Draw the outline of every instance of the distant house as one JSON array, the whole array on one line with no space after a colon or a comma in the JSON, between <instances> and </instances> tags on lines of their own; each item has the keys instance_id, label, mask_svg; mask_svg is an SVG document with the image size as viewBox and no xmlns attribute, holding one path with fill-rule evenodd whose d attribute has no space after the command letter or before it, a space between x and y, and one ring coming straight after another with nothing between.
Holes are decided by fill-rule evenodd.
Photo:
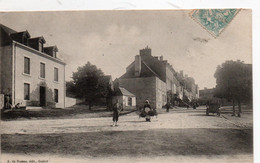
<instances>
[{"instance_id":1,"label":"distant house","mask_svg":"<svg viewBox=\"0 0 260 163\"><path fill-rule=\"evenodd\" d=\"M64 108L65 106L65 63L57 57L58 48L55 46L43 47L46 41L42 36L33 38L32 39L28 31L18 32L5 26L0 24L0 77L0 93L10 97L12 104L22 103L22 105L31 106L40 106L44 107L46 106Z\"/></svg>"},{"instance_id":2,"label":"distant house","mask_svg":"<svg viewBox=\"0 0 260 163\"><path fill-rule=\"evenodd\" d=\"M113 104L115 104L118 99L120 101L118 102L122 105L123 109L128 108L135 108L136 106L136 96L124 88L120 87L115 90L115 93L113 97Z\"/></svg>"}]
</instances>

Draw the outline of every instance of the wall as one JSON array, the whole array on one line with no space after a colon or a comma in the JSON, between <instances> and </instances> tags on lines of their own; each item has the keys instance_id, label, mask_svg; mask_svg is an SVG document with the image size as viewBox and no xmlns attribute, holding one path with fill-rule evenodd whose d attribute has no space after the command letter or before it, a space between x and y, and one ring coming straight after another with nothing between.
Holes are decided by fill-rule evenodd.
<instances>
[{"instance_id":1,"label":"wall","mask_svg":"<svg viewBox=\"0 0 260 163\"><path fill-rule=\"evenodd\" d=\"M123 106L124 110L125 108L134 109L136 105L136 98L135 97L131 97L132 99L132 106L129 106L128 103L128 98L130 97L126 96L113 96L113 101L112 99L113 106L117 101L118 99L119 101L119 103Z\"/></svg>"},{"instance_id":2,"label":"wall","mask_svg":"<svg viewBox=\"0 0 260 163\"><path fill-rule=\"evenodd\" d=\"M149 100L152 107L156 107L156 90L155 92L156 86L156 77L148 77L144 78L133 78L123 79L119 79L119 83L120 87L122 87L126 89L132 93L136 96L136 103L137 107L140 107L144 105L145 100Z\"/></svg>"},{"instance_id":3,"label":"wall","mask_svg":"<svg viewBox=\"0 0 260 163\"><path fill-rule=\"evenodd\" d=\"M132 104L131 106L136 106L136 98L135 97L123 96L123 102L124 100L123 105L125 106L129 106L128 103L129 98L131 98Z\"/></svg>"},{"instance_id":4,"label":"wall","mask_svg":"<svg viewBox=\"0 0 260 163\"><path fill-rule=\"evenodd\" d=\"M30 100L26 101L27 105L39 105L40 95L39 90L40 86L46 86L46 97L47 105L60 108L65 108L65 92L64 65L63 65L48 58L38 55L39 52L32 50L28 50L28 48L18 44L15 47L15 71L16 69L15 76L15 103L24 102L24 83L30 83ZM30 58L30 75L24 74L24 57ZM40 62L45 63L45 79L40 78ZM58 82L54 81L54 67L58 67ZM54 103L54 89L58 89L58 103ZM46 55L48 54L43 54Z\"/></svg>"},{"instance_id":5,"label":"wall","mask_svg":"<svg viewBox=\"0 0 260 163\"><path fill-rule=\"evenodd\" d=\"M76 98L69 97L65 97L65 107L72 107L73 106L81 103L85 101L84 100Z\"/></svg>"},{"instance_id":6,"label":"wall","mask_svg":"<svg viewBox=\"0 0 260 163\"><path fill-rule=\"evenodd\" d=\"M138 107L142 107L144 104L145 100L149 100L150 103L153 108L160 108L166 103L164 99L163 98L164 95L166 100L166 84L157 77L149 77L143 78L145 77L142 78L133 78L123 79L119 79L119 83L120 87L122 87L128 90L136 96L136 106Z\"/></svg>"},{"instance_id":7,"label":"wall","mask_svg":"<svg viewBox=\"0 0 260 163\"><path fill-rule=\"evenodd\" d=\"M165 68L166 64L166 61L161 61L148 54L144 54L146 55L141 55L142 60L157 74L159 75L162 80L166 82L166 74L165 76L166 66Z\"/></svg>"},{"instance_id":8,"label":"wall","mask_svg":"<svg viewBox=\"0 0 260 163\"><path fill-rule=\"evenodd\" d=\"M161 80L158 78L156 78L156 108L162 108L162 106L164 106L167 102L166 86L166 83Z\"/></svg>"},{"instance_id":9,"label":"wall","mask_svg":"<svg viewBox=\"0 0 260 163\"><path fill-rule=\"evenodd\" d=\"M13 67L12 60L12 47L10 46L5 46L1 47L1 65L0 63L1 71L1 82L0 88L1 86L1 91L0 93L5 94L11 94L12 92L12 65Z\"/></svg>"}]
</instances>

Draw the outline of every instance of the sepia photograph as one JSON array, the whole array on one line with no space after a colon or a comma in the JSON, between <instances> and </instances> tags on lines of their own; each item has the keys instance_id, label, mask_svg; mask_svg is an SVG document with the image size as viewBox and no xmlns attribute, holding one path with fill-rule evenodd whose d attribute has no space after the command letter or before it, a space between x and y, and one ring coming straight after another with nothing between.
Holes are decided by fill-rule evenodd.
<instances>
[{"instance_id":1,"label":"sepia photograph","mask_svg":"<svg viewBox=\"0 0 260 163\"><path fill-rule=\"evenodd\" d=\"M230 162L252 163L254 159L253 127L252 18L252 10L235 8L210 9L146 10L92 10L64 11L0 11L0 100L1 118L0 122L1 144L1 163L8 163L115 162Z\"/></svg>"}]
</instances>

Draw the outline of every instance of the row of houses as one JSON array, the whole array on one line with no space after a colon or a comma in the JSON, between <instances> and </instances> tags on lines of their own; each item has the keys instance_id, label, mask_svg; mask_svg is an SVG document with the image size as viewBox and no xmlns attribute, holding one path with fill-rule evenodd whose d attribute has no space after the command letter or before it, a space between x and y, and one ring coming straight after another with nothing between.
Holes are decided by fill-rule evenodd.
<instances>
[{"instance_id":1,"label":"row of houses","mask_svg":"<svg viewBox=\"0 0 260 163\"><path fill-rule=\"evenodd\" d=\"M62 108L66 107L66 94L65 71L65 64L58 56L58 49L56 45L45 47L46 41L43 36L35 37L31 37L28 31L24 31L18 32L5 26L0 23L0 50L1 54L0 59L0 93L8 97L12 105L19 103L28 106L46 106ZM188 102L194 99L197 99L199 95L198 88L193 78L183 74L183 71L177 73L174 69L163 57L151 56L151 48L147 47L140 50L140 54L136 56L134 61L126 68L126 73L119 78L115 80L117 90L113 98L108 98L112 104L114 100L119 100L124 107L130 107L141 106L148 99L153 107L160 108L164 106L168 101L173 102L186 101ZM111 76L108 76L108 82L113 84ZM69 101L73 101L71 98Z\"/></svg>"},{"instance_id":2,"label":"row of houses","mask_svg":"<svg viewBox=\"0 0 260 163\"><path fill-rule=\"evenodd\" d=\"M183 75L183 71L177 72L168 62L168 61L163 59L163 56L158 57L156 56L152 56L151 50L148 46L145 48L140 50L139 55L135 55L135 60L126 68L126 72L116 81L119 83L119 86L124 88L132 93L136 96L136 106L142 106L145 100L149 100L152 106L157 108L161 108L168 102L176 103L182 101L191 102L191 101L199 98L199 90L198 86L193 78L186 75Z\"/></svg>"}]
</instances>

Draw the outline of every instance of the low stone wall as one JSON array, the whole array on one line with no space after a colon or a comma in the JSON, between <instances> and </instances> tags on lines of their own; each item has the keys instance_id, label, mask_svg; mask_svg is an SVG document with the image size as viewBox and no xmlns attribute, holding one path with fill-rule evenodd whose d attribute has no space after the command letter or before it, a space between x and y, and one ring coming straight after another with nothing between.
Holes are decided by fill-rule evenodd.
<instances>
[{"instance_id":1,"label":"low stone wall","mask_svg":"<svg viewBox=\"0 0 260 163\"><path fill-rule=\"evenodd\" d=\"M80 99L70 97L66 97L65 100L65 107L70 107L81 103L85 101Z\"/></svg>"}]
</instances>

